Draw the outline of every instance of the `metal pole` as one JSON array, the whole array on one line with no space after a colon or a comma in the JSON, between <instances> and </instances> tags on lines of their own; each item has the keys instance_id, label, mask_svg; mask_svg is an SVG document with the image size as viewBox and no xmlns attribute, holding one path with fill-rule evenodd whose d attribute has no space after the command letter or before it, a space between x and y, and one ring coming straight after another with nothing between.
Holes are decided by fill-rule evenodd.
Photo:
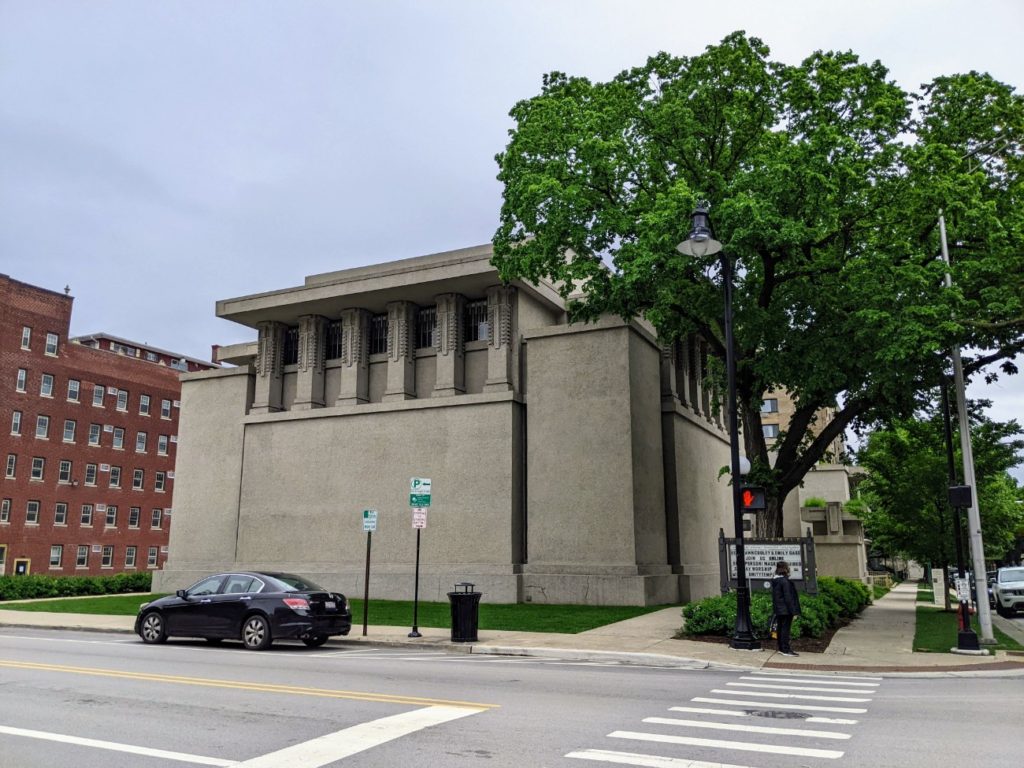
<instances>
[{"instance_id":1,"label":"metal pole","mask_svg":"<svg viewBox=\"0 0 1024 768\"><path fill-rule=\"evenodd\" d=\"M977 610L981 632L981 643L993 645L996 643L993 633L991 614L987 598L981 600L981 585L987 583L980 515L977 501L978 495L975 479L973 455L971 444L969 421L967 411L963 370L959 347L955 345L951 348L963 463L964 483L973 489L971 505L968 509L969 540L976 587L979 591ZM939 210L939 221L942 257L946 265L945 285L949 289L952 285L946 230L943 212Z\"/></svg>"},{"instance_id":2,"label":"metal pole","mask_svg":"<svg viewBox=\"0 0 1024 768\"><path fill-rule=\"evenodd\" d=\"M367 531L367 538L366 560L364 582L363 615L362 637L367 635L368 612L368 597L369 591L368 586L369 582L370 570L372 531Z\"/></svg>"},{"instance_id":3,"label":"metal pole","mask_svg":"<svg viewBox=\"0 0 1024 768\"><path fill-rule=\"evenodd\" d=\"M737 614L734 635L730 643L730 648L744 650L761 650L761 645L753 632L750 610L750 592L746 574L740 475L736 394L736 367L732 320L733 267L731 258L723 252L721 258L724 288L724 323L728 395L728 422L732 484L732 501L736 542L737 572Z\"/></svg>"},{"instance_id":4,"label":"metal pole","mask_svg":"<svg viewBox=\"0 0 1024 768\"><path fill-rule=\"evenodd\" d=\"M411 638L421 637L422 636L418 629L418 597L419 577L420 555L420 539L421 529L416 528L416 548L415 571L414 602L414 611L412 631L407 636Z\"/></svg>"}]
</instances>

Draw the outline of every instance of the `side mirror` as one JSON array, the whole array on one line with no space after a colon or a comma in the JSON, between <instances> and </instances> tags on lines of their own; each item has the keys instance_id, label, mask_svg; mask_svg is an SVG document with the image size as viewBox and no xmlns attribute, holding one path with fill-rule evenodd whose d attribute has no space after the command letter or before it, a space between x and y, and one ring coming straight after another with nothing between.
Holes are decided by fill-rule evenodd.
<instances>
[{"instance_id":1,"label":"side mirror","mask_svg":"<svg viewBox=\"0 0 1024 768\"><path fill-rule=\"evenodd\" d=\"M176 592L176 596L181 599L187 599L187 590L183 589L178 589Z\"/></svg>"}]
</instances>

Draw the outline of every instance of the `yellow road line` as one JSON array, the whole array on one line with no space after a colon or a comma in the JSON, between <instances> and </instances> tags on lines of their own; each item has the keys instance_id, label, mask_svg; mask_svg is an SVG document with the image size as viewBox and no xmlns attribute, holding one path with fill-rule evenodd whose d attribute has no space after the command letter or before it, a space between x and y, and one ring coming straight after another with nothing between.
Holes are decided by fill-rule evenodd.
<instances>
[{"instance_id":1,"label":"yellow road line","mask_svg":"<svg viewBox=\"0 0 1024 768\"><path fill-rule=\"evenodd\" d=\"M286 694L301 695L420 706L448 706L484 710L496 708L501 705L364 692L339 690L261 683L256 683L123 671L119 670L0 660L0 667L86 675L178 684Z\"/></svg>"}]
</instances>

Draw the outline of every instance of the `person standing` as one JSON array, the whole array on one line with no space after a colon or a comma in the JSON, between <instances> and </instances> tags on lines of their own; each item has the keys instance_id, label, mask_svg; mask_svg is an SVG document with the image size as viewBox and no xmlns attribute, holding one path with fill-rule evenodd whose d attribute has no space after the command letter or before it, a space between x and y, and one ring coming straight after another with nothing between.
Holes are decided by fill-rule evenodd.
<instances>
[{"instance_id":1,"label":"person standing","mask_svg":"<svg viewBox=\"0 0 1024 768\"><path fill-rule=\"evenodd\" d=\"M799 655L791 648L791 628L794 617L801 613L799 597L795 587L789 578L790 569L787 561L779 561L776 567L776 573L771 584L773 610L777 620L777 643L778 651L784 656L795 656Z\"/></svg>"}]
</instances>

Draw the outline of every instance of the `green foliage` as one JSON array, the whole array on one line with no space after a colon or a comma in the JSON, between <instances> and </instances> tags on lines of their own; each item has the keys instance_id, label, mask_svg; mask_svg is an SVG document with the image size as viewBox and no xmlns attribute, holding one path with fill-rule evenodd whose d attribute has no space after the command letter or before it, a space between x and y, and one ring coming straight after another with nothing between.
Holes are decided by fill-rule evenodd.
<instances>
[{"instance_id":1,"label":"green foliage","mask_svg":"<svg viewBox=\"0 0 1024 768\"><path fill-rule=\"evenodd\" d=\"M569 301L572 318L586 321L604 314L647 317L666 341L697 333L708 343L712 358L724 358L723 304L719 256L685 257L674 247L687 237L693 205L703 197L711 201L716 235L736 267L733 309L739 401L752 483L767 487L766 535L781 536L781 503L848 427L867 427L883 419L910 414L939 375L935 360L952 346L983 351L965 362L970 373L1000 362L1010 373L1013 356L1024 348L1024 188L1021 176L1024 99L990 76L976 73L938 77L916 94L901 90L880 62L864 62L851 52L814 52L795 67L772 60L765 42L737 31L695 57L675 57L661 53L601 84L557 72L545 76L540 93L514 105L509 144L496 158L505 193L493 259L503 279L551 280ZM759 409L765 390L788 390L797 408L769 455ZM944 288L936 222L943 208L953 253L953 289Z\"/></svg>"},{"instance_id":2,"label":"green foliage","mask_svg":"<svg viewBox=\"0 0 1024 768\"><path fill-rule=\"evenodd\" d=\"M808 497L804 502L804 506L810 508L823 508L827 506L827 500L822 497Z\"/></svg>"},{"instance_id":3,"label":"green foliage","mask_svg":"<svg viewBox=\"0 0 1024 768\"><path fill-rule=\"evenodd\" d=\"M88 595L117 594L131 592L149 592L151 585L151 573L124 573L108 576L66 576L54 577L43 575L11 576L0 577L0 601L48 598Z\"/></svg>"}]
</instances>

